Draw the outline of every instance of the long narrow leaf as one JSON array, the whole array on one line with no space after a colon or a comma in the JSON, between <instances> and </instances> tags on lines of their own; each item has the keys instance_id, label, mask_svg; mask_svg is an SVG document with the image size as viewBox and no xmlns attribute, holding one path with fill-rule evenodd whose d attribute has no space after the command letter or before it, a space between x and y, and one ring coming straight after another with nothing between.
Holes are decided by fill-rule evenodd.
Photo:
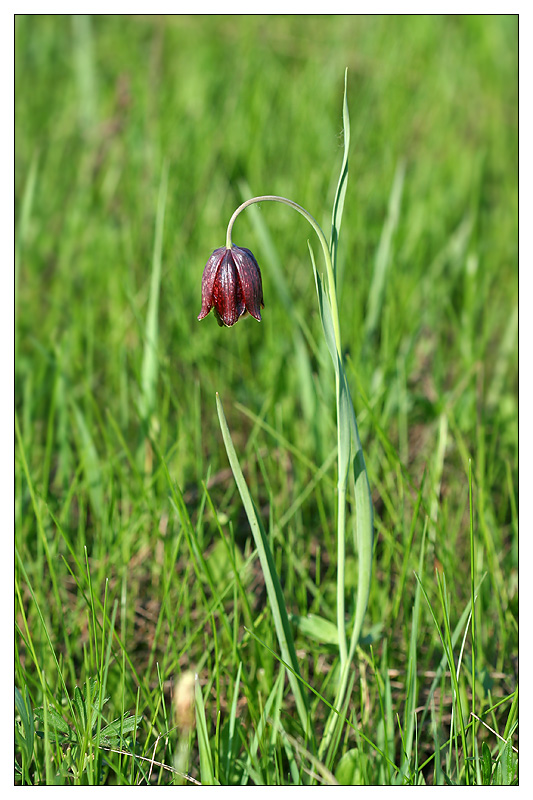
<instances>
[{"instance_id":1,"label":"long narrow leaf","mask_svg":"<svg viewBox=\"0 0 533 800\"><path fill-rule=\"evenodd\" d=\"M415 592L415 597L412 612L411 634L408 653L406 687L406 699L404 715L404 726L405 734L401 773L402 777L408 774L411 759L414 734L418 679L417 674L417 649L420 617L421 595L421 584L417 581ZM424 573L427 519L421 541L418 570L421 577Z\"/></svg>"},{"instance_id":2,"label":"long narrow leaf","mask_svg":"<svg viewBox=\"0 0 533 800\"><path fill-rule=\"evenodd\" d=\"M343 106L343 124L344 146L344 155L333 207L331 238L330 249L335 277L337 276L337 255L339 238L345 197L348 179L348 160L350 140L350 124L347 97L347 81L348 71L346 68L345 73L345 84Z\"/></svg>"},{"instance_id":3,"label":"long narrow leaf","mask_svg":"<svg viewBox=\"0 0 533 800\"><path fill-rule=\"evenodd\" d=\"M300 674L290 625L281 586L267 537L246 484L231 437L221 402L217 392L216 398L218 415L223 438L230 465L245 509L259 557L263 573L282 657L292 668L295 674L289 672L289 680L294 696L303 731L311 733L309 728L307 704L296 676Z\"/></svg>"},{"instance_id":4,"label":"long narrow leaf","mask_svg":"<svg viewBox=\"0 0 533 800\"><path fill-rule=\"evenodd\" d=\"M155 408L158 365L157 347L158 339L158 316L162 263L162 248L167 189L168 169L165 164L162 171L158 196L150 288L145 333L144 348L141 375L141 392L140 409L144 420L148 421Z\"/></svg>"},{"instance_id":5,"label":"long narrow leaf","mask_svg":"<svg viewBox=\"0 0 533 800\"><path fill-rule=\"evenodd\" d=\"M196 676L195 688L196 724L197 730L200 765L200 771L201 781L203 785L214 785L218 783L215 778L212 758L206 720L204 703L201 689L198 678Z\"/></svg>"},{"instance_id":6,"label":"long narrow leaf","mask_svg":"<svg viewBox=\"0 0 533 800\"><path fill-rule=\"evenodd\" d=\"M278 694L279 690L283 685L284 679L284 669L282 666L280 671L267 698L262 712L254 734L241 779L241 784L245 785L252 770L252 763L255 759L261 743L263 741L265 730Z\"/></svg>"},{"instance_id":7,"label":"long narrow leaf","mask_svg":"<svg viewBox=\"0 0 533 800\"><path fill-rule=\"evenodd\" d=\"M226 776L230 776L230 771L231 761L233 757L233 753L235 732L235 726L237 714L237 704L239 692L240 681L242 666L242 662L239 662L238 672L235 681L234 690L230 713L229 719L228 738L228 744L225 768L226 772Z\"/></svg>"},{"instance_id":8,"label":"long narrow leaf","mask_svg":"<svg viewBox=\"0 0 533 800\"><path fill-rule=\"evenodd\" d=\"M331 310L321 277L316 267L313 251L309 244L310 255L313 267L321 321L325 337L335 370L339 376L339 415L338 424L341 432L340 441L343 452L339 461L339 485L344 469L349 470L350 458L356 509L355 544L358 554L358 575L356 613L355 622L350 645L350 661L353 655L359 639L370 593L373 547L373 510L369 483L352 400L345 372L335 346Z\"/></svg>"},{"instance_id":9,"label":"long narrow leaf","mask_svg":"<svg viewBox=\"0 0 533 800\"><path fill-rule=\"evenodd\" d=\"M389 198L388 213L383 228L375 260L372 281L369 293L367 313L365 323L365 339L367 343L377 329L382 309L386 285L386 277L390 262L393 237L398 225L405 172L405 163L401 160L397 166Z\"/></svg>"}]
</instances>

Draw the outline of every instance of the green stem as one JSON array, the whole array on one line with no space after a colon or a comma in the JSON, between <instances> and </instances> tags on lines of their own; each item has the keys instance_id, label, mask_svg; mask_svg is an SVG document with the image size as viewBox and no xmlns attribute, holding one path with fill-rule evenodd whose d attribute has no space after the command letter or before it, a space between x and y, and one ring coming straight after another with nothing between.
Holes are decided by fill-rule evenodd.
<instances>
[{"instance_id":1,"label":"green stem","mask_svg":"<svg viewBox=\"0 0 533 800\"><path fill-rule=\"evenodd\" d=\"M347 673L348 657L346 630L344 594L345 590L345 541L347 473L341 469L340 414L341 377L340 369L336 369L337 442L339 467L338 478L337 549L338 553L337 576L337 623L339 642L339 651L341 674ZM310 224L315 231L321 244L325 260L328 283L330 305L337 353L340 365L342 364L340 327L336 291L335 277L330 250L325 235L314 217L305 209L293 201L283 197L270 195L265 195L248 199L235 210L228 224L226 240L227 250L232 248L232 231L235 220L244 209L253 204L265 201L279 202L292 208L302 215Z\"/></svg>"},{"instance_id":2,"label":"green stem","mask_svg":"<svg viewBox=\"0 0 533 800\"><path fill-rule=\"evenodd\" d=\"M348 664L348 658L346 632L345 611L345 536L346 514L346 487L347 479L342 480L339 475L338 492L337 548L338 555L337 572L337 623L339 642L339 653L341 674L343 673ZM338 385L339 379L337 375L336 381ZM337 400L339 395L337 387Z\"/></svg>"},{"instance_id":3,"label":"green stem","mask_svg":"<svg viewBox=\"0 0 533 800\"><path fill-rule=\"evenodd\" d=\"M233 214L228 224L226 240L226 247L231 250L232 244L232 231L233 225L237 217L244 209L253 204L266 201L270 201L279 202L292 208L304 216L314 229L320 241L324 254L328 279L329 295L332 313L336 345L339 355L341 354L341 344L339 318L336 294L334 272L329 247L325 235L317 222L311 214L305 209L293 201L280 196L265 195L252 198L246 201L239 206Z\"/></svg>"}]
</instances>

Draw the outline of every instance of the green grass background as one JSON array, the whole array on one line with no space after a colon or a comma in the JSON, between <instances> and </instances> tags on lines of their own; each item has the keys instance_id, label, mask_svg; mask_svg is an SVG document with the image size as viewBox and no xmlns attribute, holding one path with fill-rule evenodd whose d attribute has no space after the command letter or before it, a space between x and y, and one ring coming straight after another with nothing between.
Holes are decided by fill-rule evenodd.
<instances>
[{"instance_id":1,"label":"green grass background","mask_svg":"<svg viewBox=\"0 0 533 800\"><path fill-rule=\"evenodd\" d=\"M416 570L440 618L437 576L445 575L450 625L457 625L470 600L469 465L471 459L476 586L476 709L501 736L509 734L517 680L517 18L513 16L18 16L15 23L16 195L16 565L15 684L34 708L53 708L73 729L80 724L69 700L95 676L108 699L101 726L127 712L144 714L136 735L136 752L172 767L183 751L188 774L206 782L209 752L216 781L281 784L312 780L288 685L278 678L277 644L250 533L228 464L216 415L215 394L218 390L252 495L267 528L290 613L335 619L335 413L333 375L321 335L304 220L283 207L267 203L238 217L233 240L253 251L262 269L265 301L262 324L249 319L222 330L211 317L199 324L201 271L212 249L223 245L228 217L250 194L283 194L309 209L327 233L342 156L342 96L346 66L351 127L350 173L339 252L339 298L343 345L375 506L374 573L363 643L358 653L348 715L356 729L346 726L326 766L335 775L346 752L354 783L465 781L465 765L447 750L423 765L450 736L451 683L444 672L431 687L444 650L426 601L417 596ZM67 764L65 744L38 737L19 782L166 783L180 778L169 770L97 749L89 736ZM186 669L199 673L206 718L207 746L177 728L171 698ZM303 677L332 703L336 660L334 649L294 628ZM472 699L471 630L467 630L459 678L466 720ZM476 723L470 757L485 739L495 760L502 751L498 738ZM347 563L347 610L352 612L357 553ZM317 737L329 709L310 692ZM267 715L263 709L275 685L277 699ZM429 698L432 711L420 719Z\"/></svg>"}]
</instances>

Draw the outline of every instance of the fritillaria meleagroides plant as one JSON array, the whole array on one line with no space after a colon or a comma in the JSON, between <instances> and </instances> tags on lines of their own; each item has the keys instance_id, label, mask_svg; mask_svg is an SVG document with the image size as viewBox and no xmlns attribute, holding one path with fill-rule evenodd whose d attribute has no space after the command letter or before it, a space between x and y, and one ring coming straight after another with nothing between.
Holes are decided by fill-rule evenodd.
<instances>
[{"instance_id":1,"label":"fritillaria meleagroides plant","mask_svg":"<svg viewBox=\"0 0 533 800\"><path fill-rule=\"evenodd\" d=\"M306 209L289 199L271 195L258 196L245 201L235 210L228 224L225 246L214 250L205 267L202 280L202 305L198 320L204 319L212 309L219 325L231 327L247 312L260 322L263 299L261 272L255 257L249 249L236 246L232 241L233 226L240 213L252 204L267 201L279 202L299 212L313 228L322 248L325 266L325 278L317 268L312 248L309 247L323 332L334 367L336 391L337 431L337 627L340 668L335 708L341 709L348 689L350 668L361 631L370 589L373 536L373 513L368 479L353 405L343 364L336 280L336 264L340 228L348 175L349 121L345 77L343 116L344 130L344 157L333 208L331 237L329 243L317 222ZM220 399L217 393L217 409L227 454L247 514L265 578L269 600L273 613L282 658L288 667L287 671L303 729L313 738L306 696L303 691L292 634L280 584L266 535L245 482L231 438ZM356 520L354 534L358 557L358 588L351 634L348 641L345 614L346 503L349 486L355 500ZM318 752L324 754L343 716L331 711Z\"/></svg>"}]
</instances>

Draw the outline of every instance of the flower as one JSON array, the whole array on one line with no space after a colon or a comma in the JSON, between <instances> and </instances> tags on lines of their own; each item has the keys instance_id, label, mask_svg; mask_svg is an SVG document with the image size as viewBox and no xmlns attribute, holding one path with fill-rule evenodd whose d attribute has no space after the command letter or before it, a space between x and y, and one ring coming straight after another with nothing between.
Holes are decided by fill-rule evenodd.
<instances>
[{"instance_id":1,"label":"flower","mask_svg":"<svg viewBox=\"0 0 533 800\"><path fill-rule=\"evenodd\" d=\"M207 316L213 307L219 326L232 326L248 311L256 320L261 321L260 307L264 307L261 274L257 261L250 250L232 245L232 248L222 247L214 250L204 269L202 280L202 307L197 319L201 320Z\"/></svg>"}]
</instances>

